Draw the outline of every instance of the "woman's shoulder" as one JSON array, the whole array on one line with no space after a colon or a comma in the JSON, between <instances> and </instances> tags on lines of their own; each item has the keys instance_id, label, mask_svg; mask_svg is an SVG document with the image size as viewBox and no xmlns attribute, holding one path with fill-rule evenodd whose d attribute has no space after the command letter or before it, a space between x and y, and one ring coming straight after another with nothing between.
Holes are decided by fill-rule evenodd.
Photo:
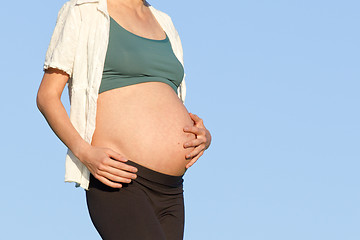
<instances>
[{"instance_id":1,"label":"woman's shoulder","mask_svg":"<svg viewBox=\"0 0 360 240\"><path fill-rule=\"evenodd\" d=\"M97 9L100 1L98 0L67 0L62 6L58 12L58 21L67 21L69 20L77 24L89 18L91 19L95 15L98 13ZM103 1L107 1L105 0L100 0Z\"/></svg>"}]
</instances>

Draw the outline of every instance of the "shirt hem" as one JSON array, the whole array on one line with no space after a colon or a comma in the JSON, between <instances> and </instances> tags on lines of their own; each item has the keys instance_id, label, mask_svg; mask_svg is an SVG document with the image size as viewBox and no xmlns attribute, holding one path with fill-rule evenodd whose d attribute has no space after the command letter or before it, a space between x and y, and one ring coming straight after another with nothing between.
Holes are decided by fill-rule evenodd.
<instances>
[{"instance_id":1,"label":"shirt hem","mask_svg":"<svg viewBox=\"0 0 360 240\"><path fill-rule=\"evenodd\" d=\"M65 72L70 76L68 77L71 77L72 71L70 68L66 68L66 67L62 65L57 63L52 62L50 63L44 63L43 70L44 71L49 68L55 68L61 70Z\"/></svg>"}]
</instances>

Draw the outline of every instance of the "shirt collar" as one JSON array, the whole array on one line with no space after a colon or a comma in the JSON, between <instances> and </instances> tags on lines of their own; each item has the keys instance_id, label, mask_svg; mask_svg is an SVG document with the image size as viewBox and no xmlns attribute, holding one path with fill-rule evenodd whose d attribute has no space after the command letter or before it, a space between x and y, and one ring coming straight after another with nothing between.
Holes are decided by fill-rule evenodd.
<instances>
[{"instance_id":1,"label":"shirt collar","mask_svg":"<svg viewBox=\"0 0 360 240\"><path fill-rule=\"evenodd\" d=\"M95 2L99 2L99 0L77 0L76 3L77 4L88 3Z\"/></svg>"},{"instance_id":2,"label":"shirt collar","mask_svg":"<svg viewBox=\"0 0 360 240\"><path fill-rule=\"evenodd\" d=\"M102 11L104 14L108 16L109 15L107 9L107 0L77 0L76 2L76 6L77 5L85 3L88 3L99 2L98 7L97 5L98 10ZM145 3L151 7L149 8L152 8L151 4L150 4L145 0Z\"/></svg>"},{"instance_id":3,"label":"shirt collar","mask_svg":"<svg viewBox=\"0 0 360 240\"><path fill-rule=\"evenodd\" d=\"M76 3L76 5L79 5L85 3L92 3L97 2L99 3L97 7L97 9L101 11L106 15L108 16L109 15L107 9L107 0L77 0Z\"/></svg>"}]
</instances>

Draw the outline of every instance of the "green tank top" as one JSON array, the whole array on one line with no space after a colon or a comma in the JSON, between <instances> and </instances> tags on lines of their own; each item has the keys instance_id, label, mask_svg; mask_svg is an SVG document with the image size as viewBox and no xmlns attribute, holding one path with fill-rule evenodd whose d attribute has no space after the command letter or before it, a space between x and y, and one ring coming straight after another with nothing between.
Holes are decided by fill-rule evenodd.
<instances>
[{"instance_id":1,"label":"green tank top","mask_svg":"<svg viewBox=\"0 0 360 240\"><path fill-rule=\"evenodd\" d=\"M104 66L101 83L99 90L99 94L105 91L130 85L146 82L163 82L171 86L177 94L177 89L183 79L184 71L183 67L173 52L167 33L165 39L159 40L145 38L129 32L120 25L110 16L110 26L109 41Z\"/></svg>"}]
</instances>

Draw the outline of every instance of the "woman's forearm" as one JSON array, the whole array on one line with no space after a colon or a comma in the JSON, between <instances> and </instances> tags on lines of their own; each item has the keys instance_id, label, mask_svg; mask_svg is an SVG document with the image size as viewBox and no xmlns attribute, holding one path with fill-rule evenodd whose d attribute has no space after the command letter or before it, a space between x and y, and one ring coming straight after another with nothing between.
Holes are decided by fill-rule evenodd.
<instances>
[{"instance_id":1,"label":"woman's forearm","mask_svg":"<svg viewBox=\"0 0 360 240\"><path fill-rule=\"evenodd\" d=\"M81 161L82 155L91 145L84 140L77 131L72 124L64 107L61 101L58 97L52 96L42 96L37 95L37 106L40 111L43 115L53 131L57 136L73 153Z\"/></svg>"}]
</instances>

